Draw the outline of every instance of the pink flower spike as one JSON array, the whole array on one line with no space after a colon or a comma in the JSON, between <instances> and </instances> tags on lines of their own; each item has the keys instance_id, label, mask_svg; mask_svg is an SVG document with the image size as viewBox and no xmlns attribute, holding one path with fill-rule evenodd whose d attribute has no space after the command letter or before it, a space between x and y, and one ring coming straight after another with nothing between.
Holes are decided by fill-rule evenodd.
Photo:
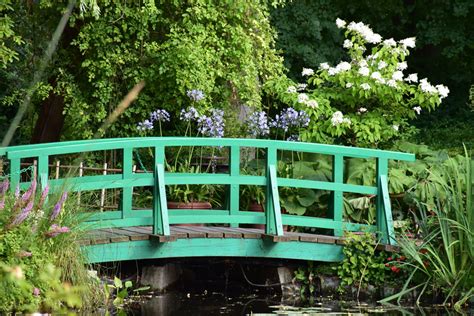
<instances>
[{"instance_id":1,"label":"pink flower spike","mask_svg":"<svg viewBox=\"0 0 474 316\"><path fill-rule=\"evenodd\" d=\"M39 296L40 294L40 289L39 289L35 287L33 290L33 295L35 296Z\"/></svg>"}]
</instances>

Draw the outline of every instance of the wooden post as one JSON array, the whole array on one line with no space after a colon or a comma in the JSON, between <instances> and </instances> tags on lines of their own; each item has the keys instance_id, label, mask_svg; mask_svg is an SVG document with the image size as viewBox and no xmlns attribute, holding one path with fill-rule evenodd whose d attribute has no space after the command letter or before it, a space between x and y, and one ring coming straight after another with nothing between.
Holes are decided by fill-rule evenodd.
<instances>
[{"instance_id":1,"label":"wooden post","mask_svg":"<svg viewBox=\"0 0 474 316\"><path fill-rule=\"evenodd\" d=\"M79 167L79 177L82 177L83 175L83 162L80 162ZM81 202L81 191L78 191L77 194L77 203L78 207L80 206Z\"/></svg>"},{"instance_id":2,"label":"wooden post","mask_svg":"<svg viewBox=\"0 0 474 316\"><path fill-rule=\"evenodd\" d=\"M36 159L33 162L33 169L31 177L31 179L35 178L37 174L37 165L38 163Z\"/></svg>"},{"instance_id":3,"label":"wooden post","mask_svg":"<svg viewBox=\"0 0 474 316\"><path fill-rule=\"evenodd\" d=\"M343 221L343 191L332 191L332 216L334 221L339 222ZM344 157L340 155L334 155L333 160L333 164L332 168L333 180L334 183L343 183L344 159ZM343 229L334 229L334 236L343 236Z\"/></svg>"},{"instance_id":4,"label":"wooden post","mask_svg":"<svg viewBox=\"0 0 474 316\"><path fill-rule=\"evenodd\" d=\"M229 202L229 213L232 217L232 215L237 215L239 211L239 191L240 187L238 183L230 183ZM240 172L240 146L232 146L230 149L230 173L231 177L235 177L239 176ZM240 224L230 224L230 227L238 227Z\"/></svg>"},{"instance_id":5,"label":"wooden post","mask_svg":"<svg viewBox=\"0 0 474 316\"><path fill-rule=\"evenodd\" d=\"M385 158L377 158L376 172L377 182L376 210L376 217L377 229L379 233L379 237L382 243L386 244L389 242L387 234L387 230L385 214L384 205L384 198L383 200L381 177L383 175L388 176L388 160Z\"/></svg>"},{"instance_id":6,"label":"wooden post","mask_svg":"<svg viewBox=\"0 0 474 316\"><path fill-rule=\"evenodd\" d=\"M55 179L59 179L60 162L58 159L56 162L55 175Z\"/></svg>"},{"instance_id":7,"label":"wooden post","mask_svg":"<svg viewBox=\"0 0 474 316\"><path fill-rule=\"evenodd\" d=\"M106 189L101 189L100 209L101 213L104 209L105 199ZM107 175L107 162L104 163L103 175Z\"/></svg>"}]
</instances>

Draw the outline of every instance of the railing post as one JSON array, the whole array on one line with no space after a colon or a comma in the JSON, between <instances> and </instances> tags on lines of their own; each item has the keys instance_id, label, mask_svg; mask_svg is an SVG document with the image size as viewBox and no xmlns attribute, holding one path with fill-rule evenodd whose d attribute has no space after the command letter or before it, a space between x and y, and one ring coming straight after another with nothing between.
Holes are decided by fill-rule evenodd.
<instances>
[{"instance_id":1,"label":"railing post","mask_svg":"<svg viewBox=\"0 0 474 316\"><path fill-rule=\"evenodd\" d=\"M122 219L131 217L132 207L133 201L132 203L133 197L133 187L123 187L122 190L121 208L122 214ZM133 148L129 147L127 148L123 148L122 171L122 179L128 179L132 177L133 153Z\"/></svg>"},{"instance_id":2,"label":"railing post","mask_svg":"<svg viewBox=\"0 0 474 316\"><path fill-rule=\"evenodd\" d=\"M376 172L377 182L376 210L376 217L377 229L380 234L380 238L382 243L387 244L392 244L392 241L390 240L389 231L393 230L393 226L389 228L389 223L392 223L392 217L390 205L390 201L384 201L384 198L388 198L389 200L388 185L387 183L387 188L386 197L385 197L382 189L383 181L388 178L388 159L384 158L377 158Z\"/></svg>"},{"instance_id":3,"label":"railing post","mask_svg":"<svg viewBox=\"0 0 474 316\"><path fill-rule=\"evenodd\" d=\"M339 222L343 222L343 206L344 208L343 199L343 191L332 191L332 216L334 221ZM334 155L332 169L333 183L343 183L344 171L344 157L340 155ZM343 233L342 229L334 229L334 236L342 236Z\"/></svg>"},{"instance_id":4,"label":"railing post","mask_svg":"<svg viewBox=\"0 0 474 316\"><path fill-rule=\"evenodd\" d=\"M267 150L267 165L266 176L267 180L266 193L266 207L265 211L266 217L266 234L281 236L283 235L282 219L281 214L277 181L277 174L276 170L277 160L277 152L275 148L270 148L270 146Z\"/></svg>"},{"instance_id":5,"label":"railing post","mask_svg":"<svg viewBox=\"0 0 474 316\"><path fill-rule=\"evenodd\" d=\"M153 235L158 235L169 236L170 232L167 203L165 184L164 175L164 162L165 160L164 147L160 146L161 147L155 147L155 162L154 175L153 198Z\"/></svg>"},{"instance_id":6,"label":"railing post","mask_svg":"<svg viewBox=\"0 0 474 316\"><path fill-rule=\"evenodd\" d=\"M390 245L396 245L397 243L395 237L394 227L393 223L391 207L389 192L388 185L388 180L386 175L381 175L380 178L381 191L383 200L384 216L385 220L386 232L385 231L387 241L385 242Z\"/></svg>"},{"instance_id":7,"label":"railing post","mask_svg":"<svg viewBox=\"0 0 474 316\"><path fill-rule=\"evenodd\" d=\"M9 169L10 177L10 190L14 192L19 184L21 175L20 174L21 165L20 164L20 158L12 158L14 159L10 159L10 171Z\"/></svg>"},{"instance_id":8,"label":"railing post","mask_svg":"<svg viewBox=\"0 0 474 316\"><path fill-rule=\"evenodd\" d=\"M240 146L230 146L230 177L238 177L240 173ZM239 198L239 193L240 185L236 183L230 184L229 204L230 216L238 214L240 205ZM237 227L240 225L232 223L229 227Z\"/></svg>"}]
</instances>

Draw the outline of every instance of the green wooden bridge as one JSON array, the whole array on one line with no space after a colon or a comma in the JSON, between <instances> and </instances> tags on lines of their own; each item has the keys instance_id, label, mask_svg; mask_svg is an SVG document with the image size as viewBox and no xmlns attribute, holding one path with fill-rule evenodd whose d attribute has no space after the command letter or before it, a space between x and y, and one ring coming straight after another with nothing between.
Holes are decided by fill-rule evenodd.
<instances>
[{"instance_id":1,"label":"green wooden bridge","mask_svg":"<svg viewBox=\"0 0 474 316\"><path fill-rule=\"evenodd\" d=\"M89 231L86 239L80 241L91 263L159 258L192 257L242 257L275 258L326 261L338 261L342 259L342 238L344 231L366 231L377 233L383 245L394 245L395 241L388 187L388 159L414 161L414 154L311 143L247 139L160 137L85 140L9 147L0 149L0 155L9 160L9 170L12 187L28 188L29 182L21 177L22 162L35 160L37 173L42 187L48 183L51 188L62 188L67 185L68 190L80 192L105 189L121 189L120 205L117 210L88 212L84 223ZM228 152L229 169L227 173L188 173L166 172L165 151L170 148L195 146L217 147ZM121 169L119 174L74 176L63 179L53 177L50 171L53 157L114 150L121 161ZM167 204L166 185L225 185L227 194L224 210L169 209ZM332 157L332 182L277 177L278 155L283 151L328 155ZM279 187L292 187L331 191L330 218L325 218L282 214L279 197ZM376 226L353 223L343 220L343 196L345 192L376 196ZM345 158L375 159L376 167L376 186L364 186L344 183L344 168ZM242 185L265 186L265 212L240 211L239 190ZM241 153L243 148L253 148L265 153L265 175L246 175L241 172ZM146 148L153 152L154 171L139 173L133 171L134 152ZM153 187L153 209L135 209L132 205L133 189L140 187ZM285 226L325 229L329 234L315 234L283 231ZM243 224L265 224L265 229L243 228ZM207 224L185 226L176 224Z\"/></svg>"}]
</instances>

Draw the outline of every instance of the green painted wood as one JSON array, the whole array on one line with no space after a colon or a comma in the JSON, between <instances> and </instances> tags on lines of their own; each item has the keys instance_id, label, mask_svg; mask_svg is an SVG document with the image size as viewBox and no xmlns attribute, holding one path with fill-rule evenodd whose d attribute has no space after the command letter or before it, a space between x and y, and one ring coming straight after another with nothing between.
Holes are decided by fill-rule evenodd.
<instances>
[{"instance_id":1,"label":"green painted wood","mask_svg":"<svg viewBox=\"0 0 474 316\"><path fill-rule=\"evenodd\" d=\"M388 176L388 160L379 158L376 164L376 172L378 193L376 199L376 221L378 230L380 237L382 243L388 243L387 229L385 215L383 196L381 192L381 182L382 176Z\"/></svg>"},{"instance_id":2,"label":"green painted wood","mask_svg":"<svg viewBox=\"0 0 474 316\"><path fill-rule=\"evenodd\" d=\"M156 179L154 187L153 216L154 216L153 233L154 235L158 235L169 236L170 234L169 222L167 204L164 175L164 165L159 163L155 166L155 179Z\"/></svg>"},{"instance_id":3,"label":"green painted wood","mask_svg":"<svg viewBox=\"0 0 474 316\"><path fill-rule=\"evenodd\" d=\"M13 158L15 159L10 159L10 189L13 193L15 191L17 187L20 183L20 173L19 173L21 168L20 165L20 159L18 158Z\"/></svg>"},{"instance_id":4,"label":"green painted wood","mask_svg":"<svg viewBox=\"0 0 474 316\"><path fill-rule=\"evenodd\" d=\"M282 216L281 211L278 188L276 168L273 164L269 166L269 183L271 194L273 209L271 209L272 218L274 230L273 234L277 236L283 236Z\"/></svg>"},{"instance_id":5,"label":"green painted wood","mask_svg":"<svg viewBox=\"0 0 474 316\"><path fill-rule=\"evenodd\" d=\"M337 190L332 193L332 216L335 222L342 222L343 218L343 193L344 192ZM344 161L344 157L339 155L335 155L333 159L333 168L332 172L333 178L333 182L339 184L343 183ZM334 230L334 236L343 236L343 230L336 229L338 230Z\"/></svg>"},{"instance_id":6,"label":"green painted wood","mask_svg":"<svg viewBox=\"0 0 474 316\"><path fill-rule=\"evenodd\" d=\"M277 150L273 148L267 148L266 167L266 180L265 187L266 185L265 194L265 209L264 211L266 219L266 226L265 228L266 234L272 234L272 235L277 233L275 225L274 210L274 205L272 195L272 190L270 176L270 165L277 165Z\"/></svg>"},{"instance_id":7,"label":"green painted wood","mask_svg":"<svg viewBox=\"0 0 474 316\"><path fill-rule=\"evenodd\" d=\"M126 180L132 177L133 173L132 169L133 167L133 148L123 148L122 169L122 180ZM133 187L129 186L125 187L125 185L122 189L122 195L121 204L122 218L126 218L131 217L132 207L132 201Z\"/></svg>"},{"instance_id":8,"label":"green painted wood","mask_svg":"<svg viewBox=\"0 0 474 316\"><path fill-rule=\"evenodd\" d=\"M48 165L49 161L49 156L47 155L43 155L38 157L37 175L35 175L33 176L35 177L38 175L43 174L45 174L48 178L49 174L49 169Z\"/></svg>"},{"instance_id":9,"label":"green painted wood","mask_svg":"<svg viewBox=\"0 0 474 316\"><path fill-rule=\"evenodd\" d=\"M123 151L123 174L90 176L56 180L50 180L50 187L68 186L75 190L98 190L106 188L121 188L123 192L120 210L86 214L88 229L140 226L153 226L153 234L170 235L169 224L193 223L228 224L235 227L242 223L255 224L266 224L266 233L278 236L283 234L282 226L287 225L331 229L339 236L343 230L357 231L364 230L381 232L382 241L392 243L393 227L388 190L388 159L414 161L414 155L394 152L329 145L266 140L240 139L150 137L139 138L89 140L44 144L40 144L0 148L0 154L6 154L11 163L12 182L20 183L20 159L25 158L38 157L38 173L43 177L49 173L47 163L49 155L77 153L118 149ZM208 146L230 147L230 170L228 174L164 173L165 147ZM165 186L178 184L205 184L228 185L229 191L227 210L167 210ZM299 179L276 178L277 150L317 153L334 156L333 182L318 181ZM314 218L305 216L281 215L277 188L283 186L308 188L333 191L332 206L332 218ZM270 243L259 240L260 244L240 248L233 249L236 240L228 239L228 243L216 245L227 250L219 249L217 255L255 256L268 257L266 250L278 248L282 253L275 254L277 257L314 260L315 256L327 257L323 250L323 255L317 253L321 248L304 249L306 243ZM131 254L125 250L128 243L124 242L118 252L109 255L111 260L125 260L135 257L141 259L150 256L154 258L180 256L216 255L216 249L209 250L209 240L204 240L191 244L185 240L172 249L168 249L169 253L155 254L161 246L145 241L147 249L138 248L138 252ZM347 192L377 195L377 226L364 225L344 222L342 215L343 192ZM343 157L370 158L377 158L377 187L352 185L343 183ZM260 213L239 211L239 185L266 185L266 213ZM240 147L260 148L267 151L266 176L249 176L240 174ZM155 148L155 169L153 173L134 174L132 170L133 160L133 150L146 147ZM153 205L153 210L132 210L132 197L133 187L153 186L155 199ZM289 250L279 244L291 244L294 249ZM206 245L206 251L198 251L201 244ZM30 184L22 182L21 187L25 188ZM247 252L247 247L251 247L253 251ZM303 250L303 254L292 254ZM190 248L186 251L185 243ZM259 247L257 251L252 247ZM310 251L318 254L309 254Z\"/></svg>"},{"instance_id":10,"label":"green painted wood","mask_svg":"<svg viewBox=\"0 0 474 316\"><path fill-rule=\"evenodd\" d=\"M98 190L104 188L110 189L128 187L153 186L153 173L141 173L139 174L132 174L128 179L123 179L122 175L115 174L78 177L72 177L67 179L67 184L75 191ZM252 176L246 175L232 176L225 174L208 174L186 173L179 174L171 173L165 173L165 179L166 185L187 184L216 184L229 185L233 184L242 185L258 185L262 186L266 185L266 178L263 176ZM282 178L277 178L278 187L294 187L309 188L321 190L338 191L363 194L377 194L377 187L366 186L338 183L310 180ZM53 187L60 187L64 185L64 179L52 179L49 184Z\"/></svg>"},{"instance_id":11,"label":"green painted wood","mask_svg":"<svg viewBox=\"0 0 474 316\"><path fill-rule=\"evenodd\" d=\"M239 198L240 194L240 187L238 183L234 182L230 184L229 203L230 215L235 215L238 213L240 206ZM233 179L239 176L240 172L240 146L231 146L230 151L230 168L229 173L230 171L230 177ZM238 224L231 223L231 227L238 227Z\"/></svg>"},{"instance_id":12,"label":"green painted wood","mask_svg":"<svg viewBox=\"0 0 474 316\"><path fill-rule=\"evenodd\" d=\"M95 245L87 246L83 248L90 263L97 263L130 260L187 257L248 257L271 258L278 258L332 262L340 261L343 257L341 245L333 244L326 244L310 243L293 241L289 242L275 243L261 239L227 238L193 238L191 239L178 239L171 243L160 243L146 240L115 243L102 245Z\"/></svg>"},{"instance_id":13,"label":"green painted wood","mask_svg":"<svg viewBox=\"0 0 474 316\"><path fill-rule=\"evenodd\" d=\"M174 137L149 137L145 138L138 137L134 138L106 139L97 140L75 141L6 147L6 151L8 159L15 158L23 158L42 155L54 155L81 152L100 151L104 150L119 149L130 147L136 148L153 147L158 144L164 146L209 146L224 147L233 146L267 148L316 153L331 155L340 155L348 157L363 158L382 158L399 160L414 161L416 157L412 154L389 151L332 145L296 142L278 141L272 140L212 138Z\"/></svg>"},{"instance_id":14,"label":"green painted wood","mask_svg":"<svg viewBox=\"0 0 474 316\"><path fill-rule=\"evenodd\" d=\"M339 221L334 221L333 219L304 216L292 215L282 215L283 223L284 225L299 226L303 227L320 228L337 230L358 231L365 231L376 232L377 228L376 226L361 224Z\"/></svg>"},{"instance_id":15,"label":"green painted wood","mask_svg":"<svg viewBox=\"0 0 474 316\"><path fill-rule=\"evenodd\" d=\"M388 182L387 175L381 175L380 183L381 185L381 192L383 200L384 215L385 221L386 232L385 233L387 240L387 245L397 245L394 228L392 213L391 205L388 186Z\"/></svg>"}]
</instances>

